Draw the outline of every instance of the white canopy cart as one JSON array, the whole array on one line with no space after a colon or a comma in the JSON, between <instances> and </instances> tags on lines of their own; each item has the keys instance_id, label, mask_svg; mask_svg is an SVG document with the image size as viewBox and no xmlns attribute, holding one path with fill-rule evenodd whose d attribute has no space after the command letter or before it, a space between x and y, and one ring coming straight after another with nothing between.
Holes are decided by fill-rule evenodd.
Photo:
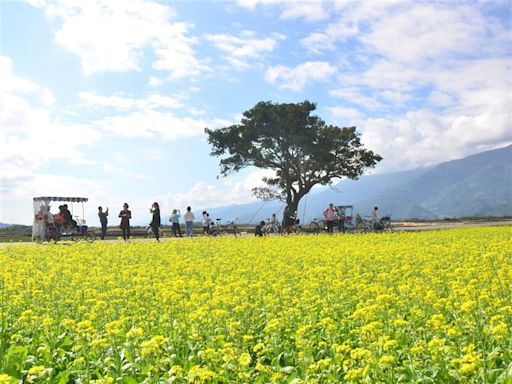
<instances>
[{"instance_id":1,"label":"white canopy cart","mask_svg":"<svg viewBox=\"0 0 512 384\"><path fill-rule=\"evenodd\" d=\"M32 231L32 237L34 241L39 241L52 240L57 241L67 236L76 241L84 239L92 243L95 239L95 233L87 227L84 212L84 204L89 198L76 197L42 196L33 198L33 207L34 217ZM53 202L59 203L59 209L55 210L51 208ZM60 207L65 205L68 207L67 214L64 214ZM79 214L80 208L81 204L81 215Z\"/></svg>"}]
</instances>

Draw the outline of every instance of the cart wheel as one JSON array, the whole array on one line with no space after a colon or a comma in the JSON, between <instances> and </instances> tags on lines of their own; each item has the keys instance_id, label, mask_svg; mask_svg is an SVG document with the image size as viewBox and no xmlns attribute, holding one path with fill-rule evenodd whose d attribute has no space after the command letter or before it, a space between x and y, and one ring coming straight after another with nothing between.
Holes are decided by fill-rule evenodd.
<instances>
[{"instance_id":1,"label":"cart wheel","mask_svg":"<svg viewBox=\"0 0 512 384\"><path fill-rule=\"evenodd\" d=\"M71 237L72 241L77 242L81 240L82 238L82 234L78 232L73 232L71 235Z\"/></svg>"},{"instance_id":2,"label":"cart wheel","mask_svg":"<svg viewBox=\"0 0 512 384\"><path fill-rule=\"evenodd\" d=\"M94 242L96 237L95 233L94 231L89 229L89 230L86 231L84 236L85 236L86 241L88 241L90 243Z\"/></svg>"},{"instance_id":3,"label":"cart wheel","mask_svg":"<svg viewBox=\"0 0 512 384\"><path fill-rule=\"evenodd\" d=\"M47 234L47 235L49 241L52 240L56 243L58 240L58 235L56 230L49 230Z\"/></svg>"},{"instance_id":4,"label":"cart wheel","mask_svg":"<svg viewBox=\"0 0 512 384\"><path fill-rule=\"evenodd\" d=\"M351 234L355 233L356 229L353 225L349 225L347 226L346 224L345 229L345 233L349 233Z\"/></svg>"},{"instance_id":5,"label":"cart wheel","mask_svg":"<svg viewBox=\"0 0 512 384\"><path fill-rule=\"evenodd\" d=\"M309 226L309 231L310 233L319 234L320 232L320 227L318 223L314 222L312 222Z\"/></svg>"}]
</instances>

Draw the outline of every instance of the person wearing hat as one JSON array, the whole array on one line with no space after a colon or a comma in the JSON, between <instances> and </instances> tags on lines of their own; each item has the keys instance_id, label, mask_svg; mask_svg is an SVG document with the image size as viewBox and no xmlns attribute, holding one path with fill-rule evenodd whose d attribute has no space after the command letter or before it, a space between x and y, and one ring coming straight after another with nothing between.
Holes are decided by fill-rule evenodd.
<instances>
[{"instance_id":1,"label":"person wearing hat","mask_svg":"<svg viewBox=\"0 0 512 384\"><path fill-rule=\"evenodd\" d=\"M123 204L123 209L120 213L119 216L121 219L120 228L122 231L123 238L125 242L129 240L130 234L130 226L131 212L129 209L128 211L129 205L126 203Z\"/></svg>"}]
</instances>

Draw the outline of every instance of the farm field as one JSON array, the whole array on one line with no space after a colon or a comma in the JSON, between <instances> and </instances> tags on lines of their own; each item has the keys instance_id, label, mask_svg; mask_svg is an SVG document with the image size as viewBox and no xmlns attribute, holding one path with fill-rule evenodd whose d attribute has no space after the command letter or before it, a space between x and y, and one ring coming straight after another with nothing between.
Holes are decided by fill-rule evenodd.
<instances>
[{"instance_id":1,"label":"farm field","mask_svg":"<svg viewBox=\"0 0 512 384\"><path fill-rule=\"evenodd\" d=\"M11 245L0 247L0 384L10 383L344 383L512 383L512 226L461 228L435 231L335 236L320 235L256 238L198 238L164 242L104 243L41 246Z\"/></svg>"}]
</instances>

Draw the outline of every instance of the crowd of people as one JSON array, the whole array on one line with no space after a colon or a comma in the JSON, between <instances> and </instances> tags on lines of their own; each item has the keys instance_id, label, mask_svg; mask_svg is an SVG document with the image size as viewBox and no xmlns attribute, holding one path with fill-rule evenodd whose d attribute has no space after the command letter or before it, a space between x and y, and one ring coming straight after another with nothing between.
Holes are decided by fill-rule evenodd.
<instances>
[{"instance_id":1,"label":"crowd of people","mask_svg":"<svg viewBox=\"0 0 512 384\"><path fill-rule=\"evenodd\" d=\"M52 227L59 236L63 233L78 230L78 224L73 218L67 204L59 205L59 211L56 215L50 212L51 205L41 205L40 212L36 215L36 219L41 225L41 232ZM299 227L299 221L295 212L285 205L283 213L282 223L280 225L274 212L267 222L262 221L255 226L254 231L255 236L262 236L266 233L271 233L281 231L286 234L296 232ZM194 225L195 217L189 205L182 219L180 209L173 209L169 219L172 230L172 235L176 237L183 237L181 229L180 220L185 222L185 234L191 238L194 234ZM345 232L345 214L343 206L335 206L331 203L323 212L327 233L332 234L337 225L340 232ZM153 202L150 210L151 220L147 228L147 232L160 242L162 222L160 208L158 202ZM130 222L132 215L128 204L124 203L122 209L119 213L120 223L119 228L121 229L123 240L128 241L131 235ZM105 210L99 205L98 215L101 226L100 240L106 239L109 211L108 206ZM205 236L211 234L211 228L214 224L208 212L203 210L201 220L202 232ZM373 230L378 231L380 223L378 207L373 207L370 222Z\"/></svg>"},{"instance_id":2,"label":"crowd of people","mask_svg":"<svg viewBox=\"0 0 512 384\"><path fill-rule=\"evenodd\" d=\"M51 205L42 205L35 219L41 227L40 232L44 232L49 228L53 229L59 237L63 233L79 230L77 222L73 218L67 204L59 205L59 211L56 215L50 212ZM255 236L262 236L266 233L275 233L279 232L288 233L296 232L299 227L299 221L295 212L285 205L283 213L282 224L278 221L275 212L266 222L262 221L255 226L254 231ZM172 230L172 235L176 237L183 237L181 229L180 220L185 222L185 234L191 238L194 234L194 225L195 217L189 205L182 219L180 209L173 209L169 219ZM323 212L327 234L332 234L337 225L340 232L345 232L345 214L343 206L335 206L331 203ZM146 231L160 243L162 221L160 209L158 202L153 202L150 210L151 220ZM119 213L120 222L119 227L122 233L122 237L126 242L131 238L130 223L132 216L128 203L124 203L122 209ZM99 205L98 214L101 227L100 240L106 239L109 211L108 206L105 210ZM201 218L202 233L210 236L213 222L208 212L203 211ZM373 207L370 222L373 230L378 231L381 224L378 212L378 207ZM40 238L45 237L45 233L41 233Z\"/></svg>"},{"instance_id":3,"label":"crowd of people","mask_svg":"<svg viewBox=\"0 0 512 384\"><path fill-rule=\"evenodd\" d=\"M160 229L162 224L160 208L158 202L154 202L149 210L151 216L151 220L147 228L148 233L154 236L159 243L160 241ZM130 222L132 215L128 204L124 202L123 207L118 216L120 219L120 228L122 232L122 236L125 241L129 240L131 234L130 227ZM173 209L169 218L169 222L172 229L172 233L174 237L183 237L180 223L181 217L181 213L179 209ZM186 208L186 213L182 216L185 223L185 235L191 237L194 235L194 225L195 217L190 206ZM101 241L106 238L109 211L107 207L104 211L102 206L98 206L98 215L101 226ZM208 213L203 210L201 222L203 230L203 234L210 234L210 227L213 223Z\"/></svg>"}]
</instances>

